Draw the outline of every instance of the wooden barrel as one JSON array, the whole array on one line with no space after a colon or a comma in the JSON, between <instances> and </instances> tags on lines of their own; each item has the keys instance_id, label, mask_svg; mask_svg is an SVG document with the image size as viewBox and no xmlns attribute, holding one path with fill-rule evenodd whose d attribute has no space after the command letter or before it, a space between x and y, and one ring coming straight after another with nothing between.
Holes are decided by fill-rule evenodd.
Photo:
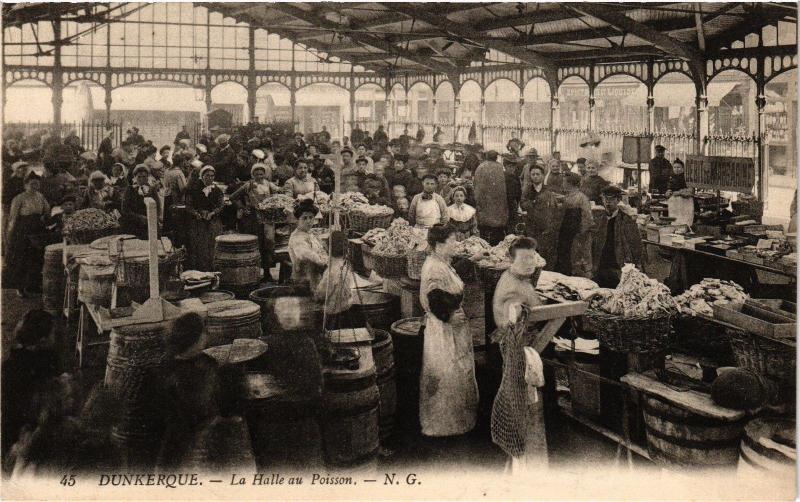
<instances>
[{"instance_id":1,"label":"wooden barrel","mask_svg":"<svg viewBox=\"0 0 800 502\"><path fill-rule=\"evenodd\" d=\"M226 234L217 237L212 269L221 273L220 284L223 288L230 290L240 297L247 297L258 285L261 279L261 261L257 237L249 234Z\"/></svg>"},{"instance_id":2,"label":"wooden barrel","mask_svg":"<svg viewBox=\"0 0 800 502\"><path fill-rule=\"evenodd\" d=\"M257 304L248 300L237 300L225 300L206 304L208 313L206 323L208 338L207 347L232 343L235 338L257 338L261 336L261 311Z\"/></svg>"},{"instance_id":3,"label":"wooden barrel","mask_svg":"<svg viewBox=\"0 0 800 502\"><path fill-rule=\"evenodd\" d=\"M216 290L212 291L208 291L203 293L198 297L202 303L206 304L220 301L229 300L235 299L235 294L232 292L220 290Z\"/></svg>"},{"instance_id":4,"label":"wooden barrel","mask_svg":"<svg viewBox=\"0 0 800 502\"><path fill-rule=\"evenodd\" d=\"M243 405L257 467L262 469L278 467L311 468L322 464L322 439L317 418L319 410L319 400L309 397L308 393L290 391L278 384L276 380L265 374L249 374L245 380Z\"/></svg>"},{"instance_id":5,"label":"wooden barrel","mask_svg":"<svg viewBox=\"0 0 800 502\"><path fill-rule=\"evenodd\" d=\"M45 246L42 274L42 298L43 308L49 312L61 311L64 307L65 281L63 258L64 243L58 243Z\"/></svg>"},{"instance_id":6,"label":"wooden barrel","mask_svg":"<svg viewBox=\"0 0 800 502\"><path fill-rule=\"evenodd\" d=\"M136 399L141 394L141 382L145 372L158 367L163 363L165 356L164 340L167 329L167 322L120 326L111 331L105 378L105 384L119 397L123 399Z\"/></svg>"},{"instance_id":7,"label":"wooden barrel","mask_svg":"<svg viewBox=\"0 0 800 502\"><path fill-rule=\"evenodd\" d=\"M353 305L360 305L365 317L372 327L383 330L389 330L392 324L400 318L400 302L398 297L382 292L360 290L358 291L353 291L352 297Z\"/></svg>"},{"instance_id":8,"label":"wooden barrel","mask_svg":"<svg viewBox=\"0 0 800 502\"><path fill-rule=\"evenodd\" d=\"M654 461L669 466L684 467L688 466L726 468L735 468L739 455L739 445L744 429L743 420L732 422L700 416L685 409L651 396L645 396L643 410L649 454Z\"/></svg>"},{"instance_id":9,"label":"wooden barrel","mask_svg":"<svg viewBox=\"0 0 800 502\"><path fill-rule=\"evenodd\" d=\"M417 317L402 319L392 324L391 333L393 343L396 385L396 425L398 429L402 427L412 431L419 431L419 383L422 361L422 338L420 334L421 324L424 318Z\"/></svg>"},{"instance_id":10,"label":"wooden barrel","mask_svg":"<svg viewBox=\"0 0 800 502\"><path fill-rule=\"evenodd\" d=\"M794 480L796 472L796 450L795 431L796 425L794 420L779 418L758 418L748 423L745 427L745 434L740 445L740 456L737 468L738 475L777 478L788 480Z\"/></svg>"},{"instance_id":11,"label":"wooden barrel","mask_svg":"<svg viewBox=\"0 0 800 502\"><path fill-rule=\"evenodd\" d=\"M89 305L96 305L109 308L111 304L112 293L113 287L116 277L115 269L109 260L108 264L100 265L81 263L79 274L78 291L78 299L82 302Z\"/></svg>"},{"instance_id":12,"label":"wooden barrel","mask_svg":"<svg viewBox=\"0 0 800 502\"><path fill-rule=\"evenodd\" d=\"M316 303L305 288L294 286L271 286L253 291L250 295L250 299L261 307L263 325L265 334L319 333L322 325L323 317L322 305Z\"/></svg>"},{"instance_id":13,"label":"wooden barrel","mask_svg":"<svg viewBox=\"0 0 800 502\"><path fill-rule=\"evenodd\" d=\"M379 431L381 441L386 441L391 437L394 431L394 420L397 404L397 394L395 378L393 348L391 336L388 332L381 330L374 330L375 337L372 344L373 359L375 363L380 400L379 415Z\"/></svg>"},{"instance_id":14,"label":"wooden barrel","mask_svg":"<svg viewBox=\"0 0 800 502\"><path fill-rule=\"evenodd\" d=\"M326 464L336 466L359 464L374 458L377 454L379 447L379 411L380 395L376 382L376 373L371 350L363 345L359 350L359 368L355 370L347 370L326 368L323 377L323 411L320 418Z\"/></svg>"}]
</instances>

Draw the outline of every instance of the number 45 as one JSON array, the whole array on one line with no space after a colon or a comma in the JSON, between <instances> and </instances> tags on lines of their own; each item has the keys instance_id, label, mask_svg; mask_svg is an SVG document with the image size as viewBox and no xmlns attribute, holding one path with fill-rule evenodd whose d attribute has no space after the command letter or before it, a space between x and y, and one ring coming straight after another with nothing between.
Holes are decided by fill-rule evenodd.
<instances>
[{"instance_id":1,"label":"number 45","mask_svg":"<svg viewBox=\"0 0 800 502\"><path fill-rule=\"evenodd\" d=\"M70 487L75 485L76 483L75 476L74 474L70 474L68 475L64 475L61 479L60 484L63 486L68 486Z\"/></svg>"}]
</instances>

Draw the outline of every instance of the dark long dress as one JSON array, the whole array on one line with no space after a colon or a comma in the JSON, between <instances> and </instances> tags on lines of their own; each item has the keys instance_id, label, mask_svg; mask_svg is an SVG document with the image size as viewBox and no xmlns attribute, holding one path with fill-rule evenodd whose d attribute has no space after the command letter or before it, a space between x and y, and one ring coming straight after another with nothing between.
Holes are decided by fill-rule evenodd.
<instances>
[{"instance_id":1,"label":"dark long dress","mask_svg":"<svg viewBox=\"0 0 800 502\"><path fill-rule=\"evenodd\" d=\"M43 259L43 250L37 246L35 240L31 238L46 232L44 221L49 215L49 208L42 196L42 212L28 215L18 214L15 219L12 230L9 234L7 247L3 265L4 275L4 288L31 290L38 290L41 284L41 271ZM27 195L23 193L16 196L14 200ZM12 201L12 214L14 205Z\"/></svg>"},{"instance_id":2,"label":"dark long dress","mask_svg":"<svg viewBox=\"0 0 800 502\"><path fill-rule=\"evenodd\" d=\"M155 197L156 191L147 184L147 195L142 195L139 191L139 186L134 184L127 186L122 200L121 215L121 223L123 227L124 233L134 235L139 239L148 239L148 233L147 214L145 202L145 198L151 198L155 200L158 214L160 211L160 202L158 197Z\"/></svg>"},{"instance_id":3,"label":"dark long dress","mask_svg":"<svg viewBox=\"0 0 800 502\"><path fill-rule=\"evenodd\" d=\"M211 271L216 237L222 233L223 227L219 213L210 220L191 218L192 237L189 245L188 260L193 269L204 271ZM196 185L189 193L188 205L196 212L211 211L221 208L224 202L224 195L218 187L214 186L207 197L202 187Z\"/></svg>"}]
</instances>

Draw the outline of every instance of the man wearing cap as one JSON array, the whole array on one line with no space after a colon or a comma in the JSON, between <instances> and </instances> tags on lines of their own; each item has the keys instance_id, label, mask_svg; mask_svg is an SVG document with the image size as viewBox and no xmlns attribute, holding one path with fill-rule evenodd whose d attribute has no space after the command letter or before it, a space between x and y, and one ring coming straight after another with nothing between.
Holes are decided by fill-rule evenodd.
<instances>
[{"instance_id":1,"label":"man wearing cap","mask_svg":"<svg viewBox=\"0 0 800 502\"><path fill-rule=\"evenodd\" d=\"M160 210L161 204L157 193L150 185L148 181L150 176L148 169L144 164L139 164L133 171L133 183L127 187L125 194L122 200L121 214L122 232L134 235L140 239L147 239L148 231L148 225L145 198L151 198L155 200L157 207L157 214L160 214Z\"/></svg>"},{"instance_id":2,"label":"man wearing cap","mask_svg":"<svg viewBox=\"0 0 800 502\"><path fill-rule=\"evenodd\" d=\"M665 154L666 148L660 144L655 147L656 156L649 161L649 174L650 178L649 185L649 191L652 193L656 192L663 194L667 191L670 177L672 173L672 166L669 161L665 158Z\"/></svg>"},{"instance_id":3,"label":"man wearing cap","mask_svg":"<svg viewBox=\"0 0 800 502\"><path fill-rule=\"evenodd\" d=\"M320 139L326 144L330 143L331 139L331 134L327 131L327 127L323 124L321 132L319 134Z\"/></svg>"},{"instance_id":4,"label":"man wearing cap","mask_svg":"<svg viewBox=\"0 0 800 502\"><path fill-rule=\"evenodd\" d=\"M436 176L432 174L428 174L423 179L423 191L415 195L411 201L409 211L409 222L418 228L425 229L429 229L437 224L447 224L449 221L449 213L447 209L447 204L441 196L435 192L437 185L437 180Z\"/></svg>"},{"instance_id":5,"label":"man wearing cap","mask_svg":"<svg viewBox=\"0 0 800 502\"><path fill-rule=\"evenodd\" d=\"M212 164L216 171L216 180L224 184L231 184L234 180L237 162L236 155L230 145L230 135L226 134L221 134L215 140L218 149L215 155L213 155L213 160Z\"/></svg>"},{"instance_id":6,"label":"man wearing cap","mask_svg":"<svg viewBox=\"0 0 800 502\"><path fill-rule=\"evenodd\" d=\"M609 288L614 288L619 284L622 266L628 263L635 264L641 271L643 262L643 247L639 230L634 219L619 208L623 190L613 185L602 189L602 198L605 211L596 221L596 231L592 249L592 260L594 281L602 287Z\"/></svg>"},{"instance_id":7,"label":"man wearing cap","mask_svg":"<svg viewBox=\"0 0 800 502\"><path fill-rule=\"evenodd\" d=\"M378 128L374 134L374 142L380 145L384 145L388 143L388 136L384 129L384 125L379 125Z\"/></svg>"},{"instance_id":8,"label":"man wearing cap","mask_svg":"<svg viewBox=\"0 0 800 502\"><path fill-rule=\"evenodd\" d=\"M578 171L578 173L581 177L585 177L587 174L586 158L581 157L576 160L576 167Z\"/></svg>"},{"instance_id":9,"label":"man wearing cap","mask_svg":"<svg viewBox=\"0 0 800 502\"><path fill-rule=\"evenodd\" d=\"M537 240L537 252L547 261L545 269L549 271L555 270L557 253L556 252L558 236L562 221L562 213L560 201L556 193L544 184L545 171L544 167L536 163L526 165L525 169L529 174L529 186L521 201L521 206L526 212L526 235Z\"/></svg>"},{"instance_id":10,"label":"man wearing cap","mask_svg":"<svg viewBox=\"0 0 800 502\"><path fill-rule=\"evenodd\" d=\"M176 135L174 141L174 143L176 146L181 143L182 140L191 140L191 136L189 134L187 130L187 126L183 125L181 129Z\"/></svg>"},{"instance_id":11,"label":"man wearing cap","mask_svg":"<svg viewBox=\"0 0 800 502\"><path fill-rule=\"evenodd\" d=\"M506 181L503 166L497 162L498 152L491 150L486 153L486 160L478 166L474 176L474 190L479 229L482 237L493 246L499 243L505 237L505 229L509 220L509 209L506 191Z\"/></svg>"},{"instance_id":12,"label":"man wearing cap","mask_svg":"<svg viewBox=\"0 0 800 502\"><path fill-rule=\"evenodd\" d=\"M294 139L295 143L291 146L291 151L299 158L305 157L306 149L307 151L307 146L303 138L303 134L297 131L294 135Z\"/></svg>"}]
</instances>

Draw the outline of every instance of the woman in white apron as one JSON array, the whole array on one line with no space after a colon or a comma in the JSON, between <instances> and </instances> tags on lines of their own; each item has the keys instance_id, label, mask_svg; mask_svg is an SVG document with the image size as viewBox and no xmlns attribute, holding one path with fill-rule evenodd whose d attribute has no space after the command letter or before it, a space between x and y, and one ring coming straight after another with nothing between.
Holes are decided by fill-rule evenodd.
<instances>
[{"instance_id":1,"label":"woman in white apron","mask_svg":"<svg viewBox=\"0 0 800 502\"><path fill-rule=\"evenodd\" d=\"M431 253L424 263L421 273L420 301L426 314L420 387L420 421L423 435L436 437L461 435L473 429L476 423L478 400L478 390L475 375L473 344L465 314L462 307L464 284L450 264L456 241L454 228L437 223L428 232L428 240Z\"/></svg>"},{"instance_id":2,"label":"woman in white apron","mask_svg":"<svg viewBox=\"0 0 800 502\"><path fill-rule=\"evenodd\" d=\"M666 193L668 207L669 217L675 218L674 224L692 226L694 217L694 208L693 189L687 187L684 171L684 163L679 159L675 159L672 165L673 171L668 183L668 189Z\"/></svg>"}]
</instances>

